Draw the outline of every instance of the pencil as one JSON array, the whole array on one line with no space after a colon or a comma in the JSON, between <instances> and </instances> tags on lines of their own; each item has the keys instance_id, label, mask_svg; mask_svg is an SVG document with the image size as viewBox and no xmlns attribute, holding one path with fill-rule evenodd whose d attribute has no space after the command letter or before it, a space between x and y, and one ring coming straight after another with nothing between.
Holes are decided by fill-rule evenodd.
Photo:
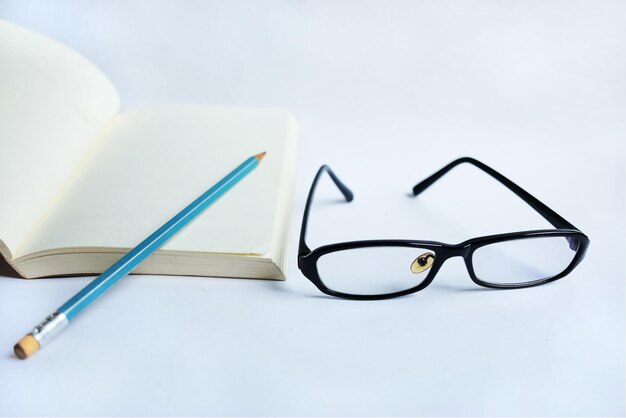
<instances>
[{"instance_id":1,"label":"pencil","mask_svg":"<svg viewBox=\"0 0 626 418\"><path fill-rule=\"evenodd\" d=\"M187 225L248 174L260 163L266 153L264 152L250 157L203 194L186 207L100 275L40 323L14 346L14 352L18 358L23 359L30 357L67 327L71 321L115 284L127 275L147 258Z\"/></svg>"}]
</instances>

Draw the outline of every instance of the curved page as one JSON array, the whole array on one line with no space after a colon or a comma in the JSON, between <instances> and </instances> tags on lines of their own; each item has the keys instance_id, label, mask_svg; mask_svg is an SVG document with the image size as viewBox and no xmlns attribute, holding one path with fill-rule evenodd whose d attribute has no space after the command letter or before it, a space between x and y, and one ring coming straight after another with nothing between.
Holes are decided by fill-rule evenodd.
<instances>
[{"instance_id":1,"label":"curved page","mask_svg":"<svg viewBox=\"0 0 626 418\"><path fill-rule=\"evenodd\" d=\"M91 63L70 49L50 39L4 21L0 22L0 250L6 258L16 255L21 245L50 206L64 183L97 138L99 133L118 111L119 103L117 94L111 82Z\"/></svg>"}]
</instances>

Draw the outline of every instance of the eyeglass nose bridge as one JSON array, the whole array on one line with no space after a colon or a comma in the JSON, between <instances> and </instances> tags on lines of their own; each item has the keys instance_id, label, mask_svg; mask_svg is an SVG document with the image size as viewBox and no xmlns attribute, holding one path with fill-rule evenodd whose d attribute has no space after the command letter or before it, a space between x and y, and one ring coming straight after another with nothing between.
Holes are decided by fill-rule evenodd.
<instances>
[{"instance_id":1,"label":"eyeglass nose bridge","mask_svg":"<svg viewBox=\"0 0 626 418\"><path fill-rule=\"evenodd\" d=\"M440 270L449 259L457 257L461 257L471 276L472 275L470 255L472 250L470 245L464 244L452 244L440 243L439 247L435 250L433 249L435 256L432 263L431 262L422 274L428 274L422 285L424 287L428 286L433 281Z\"/></svg>"},{"instance_id":2,"label":"eyeglass nose bridge","mask_svg":"<svg viewBox=\"0 0 626 418\"><path fill-rule=\"evenodd\" d=\"M471 245L455 244L443 244L440 249L440 261L443 262L451 258L457 257L461 257L465 259L470 255L471 249Z\"/></svg>"}]
</instances>

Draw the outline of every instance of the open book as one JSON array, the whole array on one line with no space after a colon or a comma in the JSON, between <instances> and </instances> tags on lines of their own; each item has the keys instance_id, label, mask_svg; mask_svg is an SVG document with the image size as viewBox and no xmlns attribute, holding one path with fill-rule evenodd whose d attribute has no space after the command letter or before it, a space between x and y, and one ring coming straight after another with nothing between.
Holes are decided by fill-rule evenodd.
<instances>
[{"instance_id":1,"label":"open book","mask_svg":"<svg viewBox=\"0 0 626 418\"><path fill-rule=\"evenodd\" d=\"M191 106L152 107L118 114L119 98L114 86L93 64L61 44L12 24L0 20L0 254L23 276L29 278L46 276L100 273L251 155L267 151L262 164L133 272L135 273L285 279L295 164L296 125L289 113L281 110Z\"/></svg>"}]
</instances>

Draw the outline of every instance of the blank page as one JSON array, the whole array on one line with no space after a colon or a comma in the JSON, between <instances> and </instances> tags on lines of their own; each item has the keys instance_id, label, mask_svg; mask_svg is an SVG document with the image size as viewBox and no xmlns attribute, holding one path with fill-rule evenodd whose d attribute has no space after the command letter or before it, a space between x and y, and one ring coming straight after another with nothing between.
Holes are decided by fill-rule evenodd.
<instances>
[{"instance_id":1,"label":"blank page","mask_svg":"<svg viewBox=\"0 0 626 418\"><path fill-rule=\"evenodd\" d=\"M79 55L61 44L0 19L0 238L15 256L21 243L43 215L64 183L88 149L96 140L99 133L118 111L119 102L117 94L112 84L95 66Z\"/></svg>"},{"instance_id":2,"label":"blank page","mask_svg":"<svg viewBox=\"0 0 626 418\"><path fill-rule=\"evenodd\" d=\"M267 154L257 168L210 207L163 248L171 250L249 254L263 254L269 252L277 214L279 189L291 180L282 178L284 158L295 158L294 153L285 154L287 141L295 141L296 132L295 123L288 113L280 110L175 106L144 109L119 115L106 136L68 186L37 232L23 248L21 255L49 249L80 247L132 248L250 156L266 150Z\"/></svg>"}]
</instances>

